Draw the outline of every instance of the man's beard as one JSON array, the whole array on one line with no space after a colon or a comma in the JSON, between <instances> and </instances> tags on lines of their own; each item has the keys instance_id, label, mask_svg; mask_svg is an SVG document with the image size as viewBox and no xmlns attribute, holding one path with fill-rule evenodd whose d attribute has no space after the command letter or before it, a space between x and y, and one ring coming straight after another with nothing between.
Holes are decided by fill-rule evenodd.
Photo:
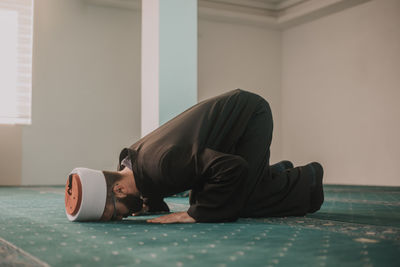
<instances>
[{"instance_id":1,"label":"man's beard","mask_svg":"<svg viewBox=\"0 0 400 267\"><path fill-rule=\"evenodd\" d=\"M143 206L143 200L139 197L137 197L132 195L128 195L124 198L120 198L118 201L122 203L128 208L129 212L128 216L129 215L133 215L131 214L136 213L142 210Z\"/></svg>"}]
</instances>

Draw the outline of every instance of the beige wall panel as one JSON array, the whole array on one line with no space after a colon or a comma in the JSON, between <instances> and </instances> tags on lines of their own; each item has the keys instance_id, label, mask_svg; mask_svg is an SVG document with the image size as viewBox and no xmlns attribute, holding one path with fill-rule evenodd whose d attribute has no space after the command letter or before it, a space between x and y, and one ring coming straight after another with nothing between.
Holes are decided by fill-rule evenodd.
<instances>
[{"instance_id":1,"label":"beige wall panel","mask_svg":"<svg viewBox=\"0 0 400 267\"><path fill-rule=\"evenodd\" d=\"M400 185L398 169L400 165L400 35L400 0L375 0L287 30L283 33L282 120L283 142L283 156L294 160L296 164L303 164L315 160L322 161L326 171L325 182L330 183L374 185Z\"/></svg>"},{"instance_id":2,"label":"beige wall panel","mask_svg":"<svg viewBox=\"0 0 400 267\"><path fill-rule=\"evenodd\" d=\"M199 26L198 77L198 97L199 101L222 93L237 88L245 89L257 93L267 99L270 104L273 113L274 121L274 134L271 149L271 162L275 162L281 159L281 131L280 133L281 99L280 85L281 77L281 35L279 31L272 30L262 27L243 25L239 22L233 23L212 21L204 19L199 19Z\"/></svg>"},{"instance_id":3,"label":"beige wall panel","mask_svg":"<svg viewBox=\"0 0 400 267\"><path fill-rule=\"evenodd\" d=\"M140 137L140 25L141 21L139 11L129 10L92 5L82 0L36 0L34 16L33 92L32 125L22 128L23 151L22 184L27 185L45 184L49 185L64 184L68 173L75 167L84 167L116 170L119 153L123 147L128 146Z\"/></svg>"},{"instance_id":4,"label":"beige wall panel","mask_svg":"<svg viewBox=\"0 0 400 267\"><path fill-rule=\"evenodd\" d=\"M0 186L7 185L21 185L21 166L22 150L21 146L22 138L21 140L22 130L20 126L12 125L0 125Z\"/></svg>"}]
</instances>

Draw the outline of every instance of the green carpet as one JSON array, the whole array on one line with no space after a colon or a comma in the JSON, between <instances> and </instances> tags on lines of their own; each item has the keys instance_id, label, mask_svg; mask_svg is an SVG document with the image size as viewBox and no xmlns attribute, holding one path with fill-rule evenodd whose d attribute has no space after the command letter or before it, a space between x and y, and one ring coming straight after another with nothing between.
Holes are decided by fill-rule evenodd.
<instances>
[{"instance_id":1,"label":"green carpet","mask_svg":"<svg viewBox=\"0 0 400 267\"><path fill-rule=\"evenodd\" d=\"M315 214L303 217L252 219L241 219L234 223L153 225L145 222L146 217L131 217L121 222L97 223L74 223L67 220L64 211L64 195L62 187L0 187L0 266L188 266L357 266L400 266L400 187L382 187L332 186L325 186L326 200L321 210ZM188 198L170 198L166 200L173 211L187 210Z\"/></svg>"}]
</instances>

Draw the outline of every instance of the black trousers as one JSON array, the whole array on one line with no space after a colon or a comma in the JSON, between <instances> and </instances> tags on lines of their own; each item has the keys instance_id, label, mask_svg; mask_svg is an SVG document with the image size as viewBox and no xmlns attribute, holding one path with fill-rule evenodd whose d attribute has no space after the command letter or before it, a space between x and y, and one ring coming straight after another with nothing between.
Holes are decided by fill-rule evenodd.
<instances>
[{"instance_id":1,"label":"black trousers","mask_svg":"<svg viewBox=\"0 0 400 267\"><path fill-rule=\"evenodd\" d=\"M254 179L248 179L246 189L248 198L241 213L240 217L258 217L281 216L300 216L306 214L310 207L310 189L311 179L309 174L300 167L295 168L276 173L271 171L269 162L270 154L270 149L273 133L273 120L271 110L269 104L263 99L257 103L256 110L246 126L245 130L237 144L235 154L239 155L245 159L249 165L249 177Z\"/></svg>"}]
</instances>

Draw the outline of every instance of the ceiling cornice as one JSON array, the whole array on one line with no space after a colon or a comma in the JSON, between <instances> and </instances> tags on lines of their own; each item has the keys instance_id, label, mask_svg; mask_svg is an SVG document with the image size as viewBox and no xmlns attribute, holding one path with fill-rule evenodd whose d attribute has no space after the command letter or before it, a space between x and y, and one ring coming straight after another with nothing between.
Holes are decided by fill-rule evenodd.
<instances>
[{"instance_id":1,"label":"ceiling cornice","mask_svg":"<svg viewBox=\"0 0 400 267\"><path fill-rule=\"evenodd\" d=\"M198 0L198 10L199 18L207 20L222 21L224 22L248 24L277 29L284 29L310 21L372 0L282 0L278 1L270 0ZM90 4L133 10L137 11L141 9L141 0L82 0Z\"/></svg>"},{"instance_id":2,"label":"ceiling cornice","mask_svg":"<svg viewBox=\"0 0 400 267\"><path fill-rule=\"evenodd\" d=\"M136 11L141 10L141 1L139 0L82 0L85 2L89 4L97 5L106 7L119 8L123 9L134 10Z\"/></svg>"},{"instance_id":3,"label":"ceiling cornice","mask_svg":"<svg viewBox=\"0 0 400 267\"><path fill-rule=\"evenodd\" d=\"M236 6L238 8L249 8L262 10L275 11L279 11L284 9L298 4L302 2L309 1L307 0L252 0L197 0L200 6L212 5L216 5L216 6L220 5L221 7L226 6L226 7L230 6L232 7Z\"/></svg>"},{"instance_id":4,"label":"ceiling cornice","mask_svg":"<svg viewBox=\"0 0 400 267\"><path fill-rule=\"evenodd\" d=\"M199 17L204 19L211 20L251 24L261 26L265 26L276 29L284 29L304 23L333 13L367 2L372 0L290 0L277 2L274 5L270 4L263 7L255 7L255 2L259 3L263 1L249 0L198 0L199 6ZM245 3L249 4L246 6L242 5Z\"/></svg>"}]
</instances>

